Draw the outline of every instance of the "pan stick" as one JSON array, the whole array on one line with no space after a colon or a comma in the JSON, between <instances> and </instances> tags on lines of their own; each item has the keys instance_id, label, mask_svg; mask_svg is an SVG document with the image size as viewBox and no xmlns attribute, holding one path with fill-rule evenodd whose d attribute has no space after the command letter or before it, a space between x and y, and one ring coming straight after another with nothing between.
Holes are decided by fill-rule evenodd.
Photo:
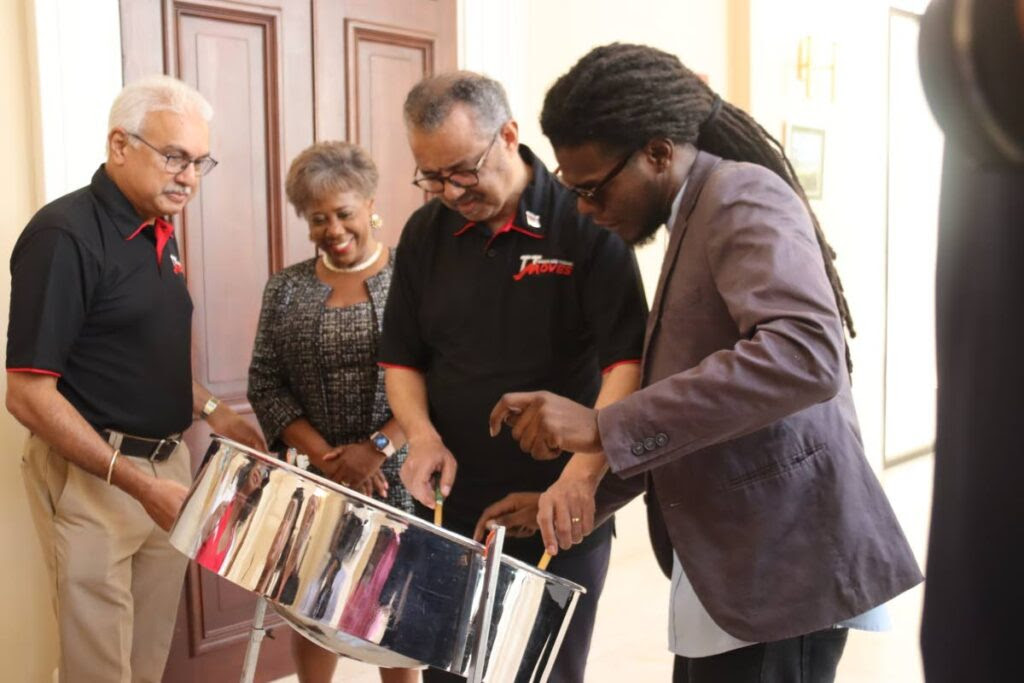
<instances>
[{"instance_id":1,"label":"pan stick","mask_svg":"<svg viewBox=\"0 0 1024 683\"><path fill-rule=\"evenodd\" d=\"M541 557L538 563L538 568L542 571L546 571L549 563L552 557L546 552L544 552Z\"/></svg>"},{"instance_id":2,"label":"pan stick","mask_svg":"<svg viewBox=\"0 0 1024 683\"><path fill-rule=\"evenodd\" d=\"M439 476L435 476L434 481L434 494L435 498L434 519L434 524L440 527L442 526L444 497L441 492L440 485L440 480Z\"/></svg>"}]
</instances>

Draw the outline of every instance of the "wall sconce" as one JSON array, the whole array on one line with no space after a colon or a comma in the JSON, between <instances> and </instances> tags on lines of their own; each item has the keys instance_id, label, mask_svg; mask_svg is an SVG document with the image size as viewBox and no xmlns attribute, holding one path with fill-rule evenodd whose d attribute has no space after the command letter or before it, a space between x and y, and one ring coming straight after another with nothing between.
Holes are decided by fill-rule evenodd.
<instances>
[{"instance_id":1,"label":"wall sconce","mask_svg":"<svg viewBox=\"0 0 1024 683\"><path fill-rule=\"evenodd\" d=\"M814 91L812 84L815 80L820 83L820 78L823 74L827 76L829 96L830 101L835 102L835 83L837 46L835 42L829 42L825 50L815 51L812 37L808 35L799 40L796 64L796 78L804 85L805 97L810 100Z\"/></svg>"}]
</instances>

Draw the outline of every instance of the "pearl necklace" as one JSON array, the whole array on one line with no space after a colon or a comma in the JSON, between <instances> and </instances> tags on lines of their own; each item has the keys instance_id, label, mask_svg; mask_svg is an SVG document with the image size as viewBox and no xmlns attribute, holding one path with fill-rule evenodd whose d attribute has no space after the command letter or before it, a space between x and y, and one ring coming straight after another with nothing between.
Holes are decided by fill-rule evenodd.
<instances>
[{"instance_id":1,"label":"pearl necklace","mask_svg":"<svg viewBox=\"0 0 1024 683\"><path fill-rule=\"evenodd\" d=\"M322 253L321 258L322 263L327 270L337 273L356 273L367 269L376 263L382 253L384 244L378 243L377 247L371 255L365 260L352 266L344 267L338 267L331 264L327 252Z\"/></svg>"}]
</instances>

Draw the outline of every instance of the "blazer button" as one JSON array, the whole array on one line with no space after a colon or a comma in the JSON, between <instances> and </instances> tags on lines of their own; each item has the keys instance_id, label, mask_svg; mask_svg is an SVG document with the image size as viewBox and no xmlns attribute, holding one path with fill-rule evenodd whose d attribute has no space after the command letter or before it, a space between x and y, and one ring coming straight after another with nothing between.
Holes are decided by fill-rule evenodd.
<instances>
[{"instance_id":1,"label":"blazer button","mask_svg":"<svg viewBox=\"0 0 1024 683\"><path fill-rule=\"evenodd\" d=\"M655 441L658 447L663 447L667 444L669 440L668 436L664 433L658 433L655 437Z\"/></svg>"},{"instance_id":2,"label":"blazer button","mask_svg":"<svg viewBox=\"0 0 1024 683\"><path fill-rule=\"evenodd\" d=\"M653 451L657 446L656 441L654 437L646 437L643 441L643 446L647 452Z\"/></svg>"},{"instance_id":3,"label":"blazer button","mask_svg":"<svg viewBox=\"0 0 1024 683\"><path fill-rule=\"evenodd\" d=\"M631 452L636 456L643 455L645 451L644 444L638 441L633 443L631 448Z\"/></svg>"}]
</instances>

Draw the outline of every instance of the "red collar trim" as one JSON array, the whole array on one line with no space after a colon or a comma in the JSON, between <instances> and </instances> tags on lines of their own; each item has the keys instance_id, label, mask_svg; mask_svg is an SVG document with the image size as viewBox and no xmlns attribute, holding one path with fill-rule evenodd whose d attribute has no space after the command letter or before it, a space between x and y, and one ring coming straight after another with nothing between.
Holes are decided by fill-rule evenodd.
<instances>
[{"instance_id":1,"label":"red collar trim","mask_svg":"<svg viewBox=\"0 0 1024 683\"><path fill-rule=\"evenodd\" d=\"M165 245L173 235L174 229L172 224L160 218L156 218L153 224L156 247L156 256L158 265L162 263L162 255ZM125 238L128 241L133 239L137 236L149 225L143 222L132 234Z\"/></svg>"},{"instance_id":2,"label":"red collar trim","mask_svg":"<svg viewBox=\"0 0 1024 683\"><path fill-rule=\"evenodd\" d=\"M502 234L514 231L535 239L543 239L544 235L533 232L519 226L514 223L515 217L509 219L500 229L494 232L488 240L485 246L485 250L490 248L495 239ZM454 233L453 236L458 237L464 234L478 223L474 221L469 221Z\"/></svg>"},{"instance_id":3,"label":"red collar trim","mask_svg":"<svg viewBox=\"0 0 1024 683\"><path fill-rule=\"evenodd\" d=\"M144 223L138 227L135 231L125 238L126 241L129 241L133 239L141 233L144 228L149 227L149 223Z\"/></svg>"},{"instance_id":4,"label":"red collar trim","mask_svg":"<svg viewBox=\"0 0 1024 683\"><path fill-rule=\"evenodd\" d=\"M469 221L463 226L452 234L456 237L463 235L471 228L476 225L476 221Z\"/></svg>"},{"instance_id":5,"label":"red collar trim","mask_svg":"<svg viewBox=\"0 0 1024 683\"><path fill-rule=\"evenodd\" d=\"M154 230L163 230L173 235L174 228L172 224L160 218L156 218L153 224ZM141 233L143 229L151 225L148 223L143 223L133 232L124 239L127 241L132 240Z\"/></svg>"},{"instance_id":6,"label":"red collar trim","mask_svg":"<svg viewBox=\"0 0 1024 683\"><path fill-rule=\"evenodd\" d=\"M509 229L520 233L532 238L537 239L543 239L544 235L533 232L523 228L517 225L511 225Z\"/></svg>"},{"instance_id":7,"label":"red collar trim","mask_svg":"<svg viewBox=\"0 0 1024 683\"><path fill-rule=\"evenodd\" d=\"M492 241L496 235L511 231L515 231L525 235L534 239L543 239L544 235L526 229L514 224L512 218L491 236ZM474 221L469 221L464 225L452 234L456 237L463 235L478 223Z\"/></svg>"},{"instance_id":8,"label":"red collar trim","mask_svg":"<svg viewBox=\"0 0 1024 683\"><path fill-rule=\"evenodd\" d=\"M513 217L490 237L486 245L485 250L490 248L491 245L499 235L513 231L523 234L535 239L543 239L543 235L533 233L521 227L514 224L514 217Z\"/></svg>"}]
</instances>

